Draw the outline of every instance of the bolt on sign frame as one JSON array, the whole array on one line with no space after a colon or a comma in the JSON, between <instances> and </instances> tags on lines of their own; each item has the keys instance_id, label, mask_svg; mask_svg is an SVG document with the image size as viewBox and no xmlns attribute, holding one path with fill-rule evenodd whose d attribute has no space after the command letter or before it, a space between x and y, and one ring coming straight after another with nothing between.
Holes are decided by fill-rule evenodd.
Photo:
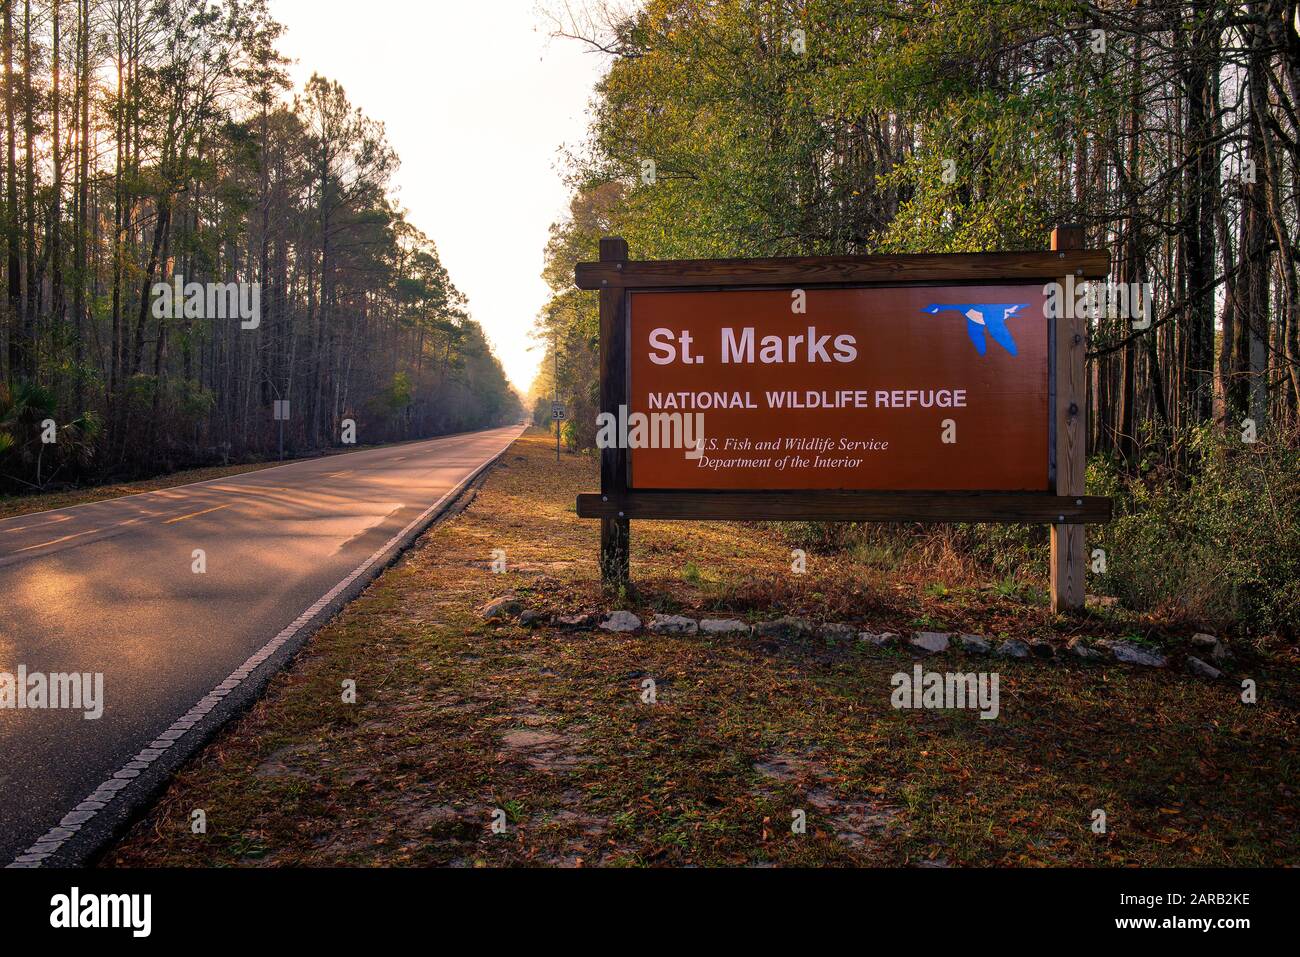
<instances>
[{"instance_id":1,"label":"bolt on sign frame","mask_svg":"<svg viewBox=\"0 0 1300 957\"><path fill-rule=\"evenodd\" d=\"M1083 249L1083 228L1063 225L1052 232L1050 252L657 261L629 261L627 243L618 236L600 239L600 261L576 265L577 288L600 292L600 412L616 419L655 407L644 386L661 386L677 396L733 395L745 411L708 413L706 424L722 422L721 440L708 428L709 441L767 448L790 447L789 428L827 431L826 446L791 456L775 471L769 459L754 459L762 467L731 472L690 465L684 452L628 448L623 440L601 450L601 492L577 497L577 514L601 521L601 580L613 588L628 583L631 519L1049 523L1052 609L1075 610L1084 605L1085 525L1110 521L1112 500L1084 495L1086 456L1085 400L1086 310L1045 307L1046 284L1105 280L1109 271L1109 252ZM874 430L864 447L896 453L851 459L834 450L862 439L866 426ZM805 395L819 410L815 416L781 407L779 395L801 404ZM855 331L835 338L828 354L822 329ZM928 385L931 389L874 389L881 383ZM644 335L648 324L658 326L633 352L633 329ZM958 453L956 427L975 436ZM770 343L762 363L755 363L755 341ZM838 407L840 403L872 410L866 418ZM756 337L779 328L808 335ZM913 409L918 393L931 396L929 406ZM863 381L861 355L876 381ZM767 398L767 412L760 411L753 394ZM803 312L788 304L803 295ZM953 434L941 440L940 420ZM936 388L966 383L973 389Z\"/></svg>"}]
</instances>

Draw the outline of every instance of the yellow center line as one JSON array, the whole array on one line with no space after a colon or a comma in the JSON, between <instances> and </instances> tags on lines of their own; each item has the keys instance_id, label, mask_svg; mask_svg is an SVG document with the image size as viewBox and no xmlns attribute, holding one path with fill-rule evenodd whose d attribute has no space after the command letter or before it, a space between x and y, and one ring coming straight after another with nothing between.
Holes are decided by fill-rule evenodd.
<instances>
[{"instance_id":1,"label":"yellow center line","mask_svg":"<svg viewBox=\"0 0 1300 957\"><path fill-rule=\"evenodd\" d=\"M58 523L69 520L72 516L66 515L56 517L44 522L40 522L8 528L0 529L0 532L11 533Z\"/></svg>"},{"instance_id":2,"label":"yellow center line","mask_svg":"<svg viewBox=\"0 0 1300 957\"><path fill-rule=\"evenodd\" d=\"M207 514L211 512L229 507L232 503L217 506L166 520L161 524L170 524L201 515Z\"/></svg>"},{"instance_id":3,"label":"yellow center line","mask_svg":"<svg viewBox=\"0 0 1300 957\"><path fill-rule=\"evenodd\" d=\"M78 533L72 534L53 540L16 549L13 554L14 554L63 542L75 538L103 530L103 528L94 528Z\"/></svg>"},{"instance_id":4,"label":"yellow center line","mask_svg":"<svg viewBox=\"0 0 1300 957\"><path fill-rule=\"evenodd\" d=\"M72 534L53 540L16 549L10 554L15 554L34 549L56 544L79 537L112 528L133 524L140 520L138 516L131 519L108 526L86 530L81 532Z\"/></svg>"}]
</instances>

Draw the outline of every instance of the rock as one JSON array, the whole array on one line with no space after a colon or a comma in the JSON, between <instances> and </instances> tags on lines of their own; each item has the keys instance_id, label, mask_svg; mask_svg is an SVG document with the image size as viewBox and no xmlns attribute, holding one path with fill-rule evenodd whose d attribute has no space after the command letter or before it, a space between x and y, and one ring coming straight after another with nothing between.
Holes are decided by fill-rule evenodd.
<instances>
[{"instance_id":1,"label":"rock","mask_svg":"<svg viewBox=\"0 0 1300 957\"><path fill-rule=\"evenodd\" d=\"M927 632L915 632L909 640L909 644L914 648L929 653L939 653L948 649L951 636L947 633Z\"/></svg>"},{"instance_id":2,"label":"rock","mask_svg":"<svg viewBox=\"0 0 1300 957\"><path fill-rule=\"evenodd\" d=\"M519 614L518 623L523 626L530 627L541 623L545 617L543 613L534 609L526 609Z\"/></svg>"},{"instance_id":3,"label":"rock","mask_svg":"<svg viewBox=\"0 0 1300 957\"><path fill-rule=\"evenodd\" d=\"M1194 634L1191 640L1192 646L1203 651L1208 651L1212 660L1217 663L1222 664L1232 659L1233 655L1226 643L1214 636L1206 633Z\"/></svg>"},{"instance_id":4,"label":"rock","mask_svg":"<svg viewBox=\"0 0 1300 957\"><path fill-rule=\"evenodd\" d=\"M850 625L839 623L824 623L819 627L819 632L822 637L829 641L851 641L855 633L855 629Z\"/></svg>"},{"instance_id":5,"label":"rock","mask_svg":"<svg viewBox=\"0 0 1300 957\"><path fill-rule=\"evenodd\" d=\"M806 620L786 616L777 619L759 623L755 628L756 634L762 637L790 639L806 638L814 634L815 630L814 626Z\"/></svg>"},{"instance_id":6,"label":"rock","mask_svg":"<svg viewBox=\"0 0 1300 957\"><path fill-rule=\"evenodd\" d=\"M1050 659L1055 657L1055 649L1049 642L1041 640L1034 640L1029 642L1029 648L1032 654L1036 657L1046 659Z\"/></svg>"},{"instance_id":7,"label":"rock","mask_svg":"<svg viewBox=\"0 0 1300 957\"><path fill-rule=\"evenodd\" d=\"M698 624L696 620L678 615L671 615L655 614L648 625L649 631L659 634L696 634L698 630Z\"/></svg>"},{"instance_id":8,"label":"rock","mask_svg":"<svg viewBox=\"0 0 1300 957\"><path fill-rule=\"evenodd\" d=\"M558 616L552 621L555 626L565 630L578 630L590 628L595 624L596 616L591 613L580 613L572 615Z\"/></svg>"},{"instance_id":9,"label":"rock","mask_svg":"<svg viewBox=\"0 0 1300 957\"><path fill-rule=\"evenodd\" d=\"M614 610L598 625L601 629L613 632L630 632L638 630L642 624L641 620L635 615L625 610Z\"/></svg>"},{"instance_id":10,"label":"rock","mask_svg":"<svg viewBox=\"0 0 1300 957\"><path fill-rule=\"evenodd\" d=\"M1186 661L1186 669L1189 674L1213 680L1218 679L1222 677L1222 672L1218 669L1198 658L1193 656L1189 656Z\"/></svg>"},{"instance_id":11,"label":"rock","mask_svg":"<svg viewBox=\"0 0 1300 957\"><path fill-rule=\"evenodd\" d=\"M1074 656L1083 660L1103 660L1106 656L1101 652L1091 647L1077 637L1071 639L1067 644L1067 651Z\"/></svg>"},{"instance_id":12,"label":"rock","mask_svg":"<svg viewBox=\"0 0 1300 957\"><path fill-rule=\"evenodd\" d=\"M996 655L1003 657L1022 659L1028 658L1031 652L1029 646L1024 642L1018 639L1009 639L1000 643L995 650Z\"/></svg>"},{"instance_id":13,"label":"rock","mask_svg":"<svg viewBox=\"0 0 1300 957\"><path fill-rule=\"evenodd\" d=\"M503 619L513 617L522 611L522 603L512 596L504 596L491 600L480 609L480 616L486 620Z\"/></svg>"},{"instance_id":14,"label":"rock","mask_svg":"<svg viewBox=\"0 0 1300 957\"><path fill-rule=\"evenodd\" d=\"M885 647L896 643L899 639L900 635L896 633L887 631L882 633L860 632L857 639L861 642L872 644L878 647Z\"/></svg>"},{"instance_id":15,"label":"rock","mask_svg":"<svg viewBox=\"0 0 1300 957\"><path fill-rule=\"evenodd\" d=\"M699 622L699 630L704 633L717 635L736 634L748 634L751 630L750 626L745 622L734 619L704 619Z\"/></svg>"},{"instance_id":16,"label":"rock","mask_svg":"<svg viewBox=\"0 0 1300 957\"><path fill-rule=\"evenodd\" d=\"M1126 641L1106 639L1097 642L1097 645L1108 650L1114 659L1123 663L1130 663L1149 667L1162 668L1166 666L1166 659L1158 653Z\"/></svg>"},{"instance_id":17,"label":"rock","mask_svg":"<svg viewBox=\"0 0 1300 957\"><path fill-rule=\"evenodd\" d=\"M976 654L988 654L991 650L991 644L983 637L971 634L960 634L955 637L958 644L963 651Z\"/></svg>"}]
</instances>

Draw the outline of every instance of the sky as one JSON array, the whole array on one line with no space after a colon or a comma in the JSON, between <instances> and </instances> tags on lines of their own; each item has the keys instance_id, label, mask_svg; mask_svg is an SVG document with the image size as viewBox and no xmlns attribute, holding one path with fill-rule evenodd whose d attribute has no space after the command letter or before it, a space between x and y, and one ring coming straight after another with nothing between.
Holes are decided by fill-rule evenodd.
<instances>
[{"instance_id":1,"label":"sky","mask_svg":"<svg viewBox=\"0 0 1300 957\"><path fill-rule=\"evenodd\" d=\"M534 0L304 0L270 0L271 12L287 28L278 46L294 62L289 72L298 90L314 71L342 84L354 106L385 124L387 135L402 163L393 180L398 202L408 210L408 220L433 239L454 284L468 297L470 313L483 327L514 386L526 393L543 352L529 334L549 291L540 276L549 226L567 212L568 194L562 181L560 147L578 145L585 139L588 101L607 61L576 41L549 37L549 23Z\"/></svg>"}]
</instances>

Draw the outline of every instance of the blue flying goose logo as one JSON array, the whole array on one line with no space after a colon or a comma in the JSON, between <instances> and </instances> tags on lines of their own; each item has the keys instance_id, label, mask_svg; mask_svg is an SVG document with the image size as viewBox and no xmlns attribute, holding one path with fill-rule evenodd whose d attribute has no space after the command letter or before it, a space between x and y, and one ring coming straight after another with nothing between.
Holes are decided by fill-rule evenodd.
<instances>
[{"instance_id":1,"label":"blue flying goose logo","mask_svg":"<svg viewBox=\"0 0 1300 957\"><path fill-rule=\"evenodd\" d=\"M978 353L983 356L987 349L985 331L1012 356L1017 355L1017 347L1006 324L1007 319L1025 309L1029 304L932 304L924 308L923 312L933 315L943 311L957 311L967 319L967 334Z\"/></svg>"}]
</instances>

